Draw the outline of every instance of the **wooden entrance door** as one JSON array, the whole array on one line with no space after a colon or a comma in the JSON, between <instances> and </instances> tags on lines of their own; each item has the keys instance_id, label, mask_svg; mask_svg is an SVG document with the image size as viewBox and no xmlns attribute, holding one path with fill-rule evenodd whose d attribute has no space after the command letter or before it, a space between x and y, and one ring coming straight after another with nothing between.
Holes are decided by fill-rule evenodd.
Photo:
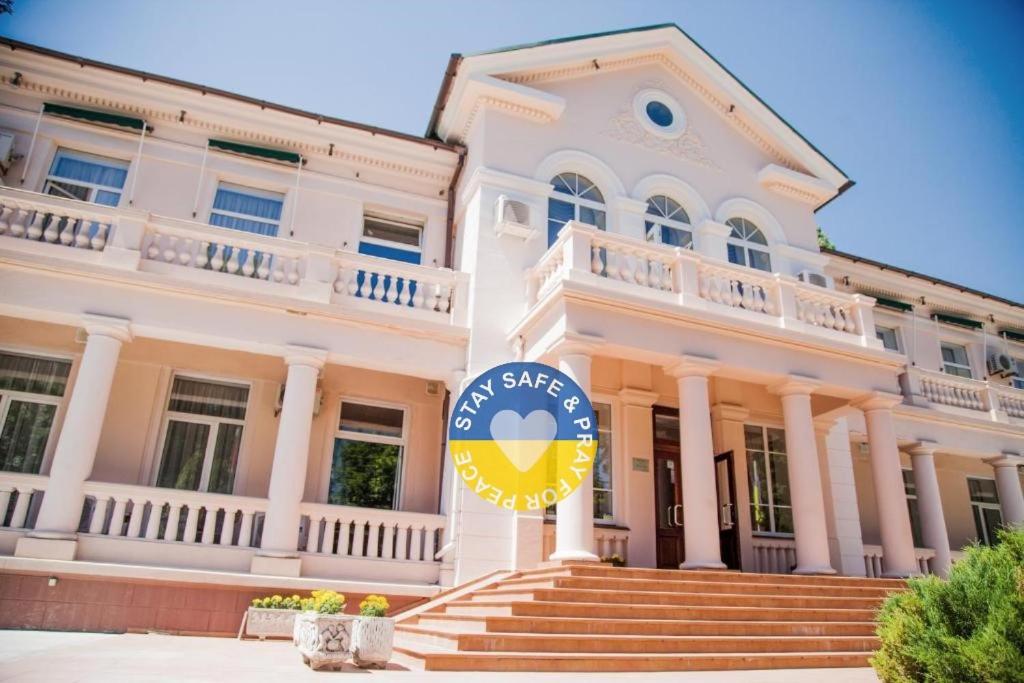
<instances>
[{"instance_id":1,"label":"wooden entrance door","mask_svg":"<svg viewBox=\"0 0 1024 683\"><path fill-rule=\"evenodd\" d=\"M654 469L657 563L658 568L670 568L677 569L684 559L684 539L680 468L680 454L678 448L673 450L655 447L654 454Z\"/></svg>"},{"instance_id":2,"label":"wooden entrance door","mask_svg":"<svg viewBox=\"0 0 1024 683\"><path fill-rule=\"evenodd\" d=\"M722 562L730 569L740 569L739 556L737 514L735 502L735 475L732 451L715 456L716 483L719 519L720 550Z\"/></svg>"}]
</instances>

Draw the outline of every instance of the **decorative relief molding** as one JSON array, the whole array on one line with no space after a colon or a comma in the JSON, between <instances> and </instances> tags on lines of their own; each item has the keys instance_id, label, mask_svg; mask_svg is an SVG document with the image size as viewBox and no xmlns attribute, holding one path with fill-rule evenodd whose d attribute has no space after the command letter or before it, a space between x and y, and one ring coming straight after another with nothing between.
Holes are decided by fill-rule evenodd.
<instances>
[{"instance_id":1,"label":"decorative relief molding","mask_svg":"<svg viewBox=\"0 0 1024 683\"><path fill-rule=\"evenodd\" d=\"M158 122L177 125L186 125L203 130L211 134L268 146L293 149L305 156L318 155L359 165L447 184L452 176L447 173L440 173L413 166L354 152L345 151L336 143L331 150L330 144L318 145L256 132L197 118L193 115L186 115L183 122L179 120L180 111L173 112L134 105L80 92L23 79L18 86L13 86L7 76L0 76L0 84L19 91L31 92L44 97L72 101L86 107L134 115L151 123Z\"/></svg>"},{"instance_id":2,"label":"decorative relief molding","mask_svg":"<svg viewBox=\"0 0 1024 683\"><path fill-rule=\"evenodd\" d=\"M465 122L456 138L458 142L463 143L467 138L474 122L481 109L489 107L544 124L554 121L555 117L548 113L537 108L530 107L492 96L479 96L476 101Z\"/></svg>"},{"instance_id":3,"label":"decorative relief molding","mask_svg":"<svg viewBox=\"0 0 1024 683\"><path fill-rule=\"evenodd\" d=\"M800 202L816 205L821 201L818 195L810 192L805 191L791 185L784 183L775 181L765 183L764 187L770 190L783 195L788 196Z\"/></svg>"},{"instance_id":4,"label":"decorative relief molding","mask_svg":"<svg viewBox=\"0 0 1024 683\"><path fill-rule=\"evenodd\" d=\"M708 155L705 144L700 136L693 131L690 125L677 137L671 138L661 137L650 132L637 120L632 103L637 93L649 89L665 90L663 84L656 82L648 82L638 86L628 104L609 120L608 127L600 132L606 136L680 158L700 166L714 170L722 170Z\"/></svg>"},{"instance_id":5,"label":"decorative relief molding","mask_svg":"<svg viewBox=\"0 0 1024 683\"><path fill-rule=\"evenodd\" d=\"M791 170L804 171L802 167L789 158L784 152L763 137L748 123L742 118L735 108L730 111L731 104L721 99L662 50L639 55L609 60L594 60L579 64L543 70L507 73L496 77L516 84L528 84L567 79L595 73L599 71L619 70L649 64L661 65L681 80L703 99L707 104L751 140L777 163Z\"/></svg>"}]
</instances>

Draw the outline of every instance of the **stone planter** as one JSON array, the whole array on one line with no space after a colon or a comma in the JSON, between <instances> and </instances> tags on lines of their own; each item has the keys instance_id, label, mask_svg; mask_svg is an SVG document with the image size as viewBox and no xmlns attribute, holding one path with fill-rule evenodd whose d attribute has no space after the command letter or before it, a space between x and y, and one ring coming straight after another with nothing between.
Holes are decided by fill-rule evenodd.
<instances>
[{"instance_id":1,"label":"stone planter","mask_svg":"<svg viewBox=\"0 0 1024 683\"><path fill-rule=\"evenodd\" d=\"M351 655L351 648L353 629L356 617L348 615L327 615L314 612L301 612L295 619L293 636L304 662L314 670L333 668L340 668Z\"/></svg>"},{"instance_id":2,"label":"stone planter","mask_svg":"<svg viewBox=\"0 0 1024 683\"><path fill-rule=\"evenodd\" d=\"M371 617L361 616L356 620L352 643L353 663L362 668L385 668L391 657L395 628L395 623L393 619L388 617Z\"/></svg>"},{"instance_id":3,"label":"stone planter","mask_svg":"<svg viewBox=\"0 0 1024 683\"><path fill-rule=\"evenodd\" d=\"M293 638L294 620L297 614L301 614L301 610L291 610L249 607L246 615L244 636L262 639L269 638Z\"/></svg>"}]
</instances>

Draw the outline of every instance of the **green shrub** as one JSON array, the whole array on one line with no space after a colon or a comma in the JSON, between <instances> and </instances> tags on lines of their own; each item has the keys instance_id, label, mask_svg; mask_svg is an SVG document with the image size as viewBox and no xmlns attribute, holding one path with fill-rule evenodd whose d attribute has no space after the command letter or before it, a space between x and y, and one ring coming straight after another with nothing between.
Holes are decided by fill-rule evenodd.
<instances>
[{"instance_id":1,"label":"green shrub","mask_svg":"<svg viewBox=\"0 0 1024 683\"><path fill-rule=\"evenodd\" d=\"M275 595L261 598L254 598L251 603L253 607L261 608L294 610L301 609L303 599L298 595L286 596Z\"/></svg>"},{"instance_id":2,"label":"green shrub","mask_svg":"<svg viewBox=\"0 0 1024 683\"><path fill-rule=\"evenodd\" d=\"M341 612L345 605L345 596L334 591L324 589L312 591L311 596L304 598L297 595L287 596L275 595L253 599L251 605L257 608L314 611L324 614L335 614Z\"/></svg>"},{"instance_id":3,"label":"green shrub","mask_svg":"<svg viewBox=\"0 0 1024 683\"><path fill-rule=\"evenodd\" d=\"M381 617L385 616L390 606L386 597L378 595L368 595L360 604L360 615L368 617Z\"/></svg>"},{"instance_id":4,"label":"green shrub","mask_svg":"<svg viewBox=\"0 0 1024 683\"><path fill-rule=\"evenodd\" d=\"M932 576L910 580L908 590L889 597L880 610L878 632L882 645L871 661L880 678L887 683L947 682L978 683L1024 681L1024 531L1000 532L998 545L993 547L975 546L967 549L965 557L953 565L947 582Z\"/></svg>"}]
</instances>

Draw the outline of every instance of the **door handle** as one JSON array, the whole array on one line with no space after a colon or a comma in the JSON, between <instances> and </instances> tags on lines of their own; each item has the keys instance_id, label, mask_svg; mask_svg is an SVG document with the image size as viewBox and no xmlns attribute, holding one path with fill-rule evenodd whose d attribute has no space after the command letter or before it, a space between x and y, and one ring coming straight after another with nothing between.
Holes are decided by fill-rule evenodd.
<instances>
[{"instance_id":1,"label":"door handle","mask_svg":"<svg viewBox=\"0 0 1024 683\"><path fill-rule=\"evenodd\" d=\"M723 529L731 529L733 526L733 503L728 502L721 505L720 509L721 521L721 525Z\"/></svg>"},{"instance_id":2,"label":"door handle","mask_svg":"<svg viewBox=\"0 0 1024 683\"><path fill-rule=\"evenodd\" d=\"M673 505L666 506L666 521L669 528L674 527Z\"/></svg>"},{"instance_id":3,"label":"door handle","mask_svg":"<svg viewBox=\"0 0 1024 683\"><path fill-rule=\"evenodd\" d=\"M681 503L676 505L672 506L672 518L675 526L681 527L683 526L683 522L681 518L682 511L682 507Z\"/></svg>"}]
</instances>

